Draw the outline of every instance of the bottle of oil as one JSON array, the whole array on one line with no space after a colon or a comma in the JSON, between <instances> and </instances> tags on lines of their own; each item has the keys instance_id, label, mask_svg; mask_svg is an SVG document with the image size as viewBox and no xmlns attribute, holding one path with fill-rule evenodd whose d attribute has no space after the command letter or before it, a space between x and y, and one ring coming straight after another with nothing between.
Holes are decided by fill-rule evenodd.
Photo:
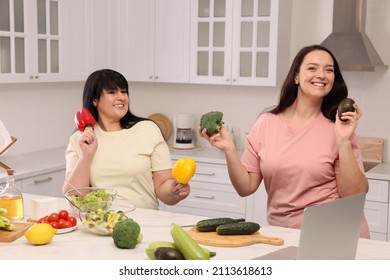
<instances>
[{"instance_id":1,"label":"bottle of oil","mask_svg":"<svg viewBox=\"0 0 390 280\"><path fill-rule=\"evenodd\" d=\"M3 188L0 187L0 208L4 208L8 211L4 216L8 218L12 221L16 221L24 219L24 206L23 197L21 193L15 186L14 173L14 169L7 169L7 178L5 187Z\"/></svg>"}]
</instances>

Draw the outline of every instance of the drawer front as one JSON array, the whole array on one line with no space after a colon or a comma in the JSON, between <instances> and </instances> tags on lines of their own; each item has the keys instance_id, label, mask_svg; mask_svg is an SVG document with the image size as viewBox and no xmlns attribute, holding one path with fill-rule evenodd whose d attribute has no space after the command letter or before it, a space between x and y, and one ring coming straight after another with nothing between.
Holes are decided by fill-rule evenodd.
<instances>
[{"instance_id":1,"label":"drawer front","mask_svg":"<svg viewBox=\"0 0 390 280\"><path fill-rule=\"evenodd\" d=\"M197 163L196 167L196 171L194 177L191 179L194 180L204 182L209 182L223 184L231 184L228 173L226 165L219 164L215 164Z\"/></svg>"},{"instance_id":2,"label":"drawer front","mask_svg":"<svg viewBox=\"0 0 390 280\"><path fill-rule=\"evenodd\" d=\"M366 199L368 201L372 201L388 203L389 201L389 181L379 180L374 180L368 179L369 185L369 190L367 194Z\"/></svg>"},{"instance_id":3,"label":"drawer front","mask_svg":"<svg viewBox=\"0 0 390 280\"><path fill-rule=\"evenodd\" d=\"M232 213L239 213L245 215L246 203L246 199L238 195L232 190L232 186L227 186L225 185L221 186L225 189L230 189L230 191L220 191L221 185L209 183L196 182L196 187L191 185L191 191L188 197L177 204L179 206L218 211L222 211Z\"/></svg>"},{"instance_id":4,"label":"drawer front","mask_svg":"<svg viewBox=\"0 0 390 280\"><path fill-rule=\"evenodd\" d=\"M22 192L27 193L41 195L54 196L58 196L59 192L62 187L59 183L58 172L52 172L40 175L27 178L22 180Z\"/></svg>"},{"instance_id":5,"label":"drawer front","mask_svg":"<svg viewBox=\"0 0 390 280\"><path fill-rule=\"evenodd\" d=\"M387 233L388 223L388 204L384 203L367 201L365 203L364 213L366 217L369 228L369 230L373 232L382 233L386 234Z\"/></svg>"}]
</instances>

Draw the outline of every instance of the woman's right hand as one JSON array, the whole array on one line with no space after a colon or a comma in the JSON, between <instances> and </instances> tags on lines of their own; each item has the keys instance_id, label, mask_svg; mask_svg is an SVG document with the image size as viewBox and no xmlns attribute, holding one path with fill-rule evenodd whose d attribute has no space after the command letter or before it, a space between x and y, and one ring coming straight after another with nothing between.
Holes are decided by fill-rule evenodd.
<instances>
[{"instance_id":1,"label":"woman's right hand","mask_svg":"<svg viewBox=\"0 0 390 280\"><path fill-rule=\"evenodd\" d=\"M79 140L79 143L84 155L94 155L97 149L98 145L97 139L94 131L92 127L86 127Z\"/></svg>"},{"instance_id":2,"label":"woman's right hand","mask_svg":"<svg viewBox=\"0 0 390 280\"><path fill-rule=\"evenodd\" d=\"M207 140L211 145L224 151L226 151L235 148L235 145L232 137L224 125L223 124L220 130L220 131L215 133L210 136L206 134L206 129L200 130L202 129L198 128L198 133L199 131L200 136Z\"/></svg>"}]
</instances>

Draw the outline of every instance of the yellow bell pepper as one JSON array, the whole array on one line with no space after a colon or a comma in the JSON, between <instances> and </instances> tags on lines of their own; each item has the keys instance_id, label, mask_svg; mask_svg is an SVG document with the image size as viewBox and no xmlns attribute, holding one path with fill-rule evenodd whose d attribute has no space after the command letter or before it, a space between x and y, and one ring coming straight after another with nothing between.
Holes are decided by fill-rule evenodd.
<instances>
[{"instance_id":1,"label":"yellow bell pepper","mask_svg":"<svg viewBox=\"0 0 390 280\"><path fill-rule=\"evenodd\" d=\"M172 175L176 180L178 183L186 185L194 175L196 170L196 165L195 161L191 158L181 158L176 161L176 162L172 170Z\"/></svg>"}]
</instances>

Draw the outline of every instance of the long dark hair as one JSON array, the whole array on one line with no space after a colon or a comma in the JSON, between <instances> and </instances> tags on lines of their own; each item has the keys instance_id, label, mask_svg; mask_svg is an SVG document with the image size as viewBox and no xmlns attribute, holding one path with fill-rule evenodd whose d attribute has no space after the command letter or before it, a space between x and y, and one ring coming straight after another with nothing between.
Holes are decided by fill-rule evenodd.
<instances>
[{"instance_id":1,"label":"long dark hair","mask_svg":"<svg viewBox=\"0 0 390 280\"><path fill-rule=\"evenodd\" d=\"M89 109L97 122L99 120L99 116L96 108L93 103L94 100L99 100L104 89L109 90L114 90L118 89L125 90L128 96L129 95L128 88L128 83L126 79L123 75L116 71L109 69L101 69L103 70L98 70L92 73L86 80L83 92L83 107ZM121 127L126 129L131 127L138 122L144 120L148 120L148 119L136 116L137 115L131 114L130 107L128 111L125 115L120 121Z\"/></svg>"},{"instance_id":2,"label":"long dark hair","mask_svg":"<svg viewBox=\"0 0 390 280\"><path fill-rule=\"evenodd\" d=\"M286 78L282 86L278 105L269 112L276 114L283 112L287 108L292 105L297 97L298 87L294 80L300 69L302 63L306 55L311 52L317 50L321 50L327 52L332 57L334 65L334 72L335 78L333 86L331 90L323 99L321 110L325 117L335 122L335 119L338 105L340 101L348 97L348 89L340 70L339 65L335 57L329 49L319 45L313 45L302 48L294 59Z\"/></svg>"}]
</instances>

